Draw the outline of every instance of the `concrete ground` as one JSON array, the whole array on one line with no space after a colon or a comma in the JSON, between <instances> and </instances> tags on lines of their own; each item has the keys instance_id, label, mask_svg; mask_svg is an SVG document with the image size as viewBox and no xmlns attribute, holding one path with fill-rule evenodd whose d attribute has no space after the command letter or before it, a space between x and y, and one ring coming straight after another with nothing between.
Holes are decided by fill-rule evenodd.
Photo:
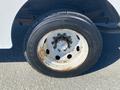
<instances>
[{"instance_id":1,"label":"concrete ground","mask_svg":"<svg viewBox=\"0 0 120 90\"><path fill-rule=\"evenodd\" d=\"M62 79L56 78L52 78L39 73L32 68L31 67L28 63L24 62L3 62L1 59L0 66L0 90L120 90L120 33L116 33L111 31L110 33L104 33L103 36L104 46L102 55L100 59L96 65L87 72L86 73L85 75L71 78L60 78Z\"/></svg>"}]
</instances>

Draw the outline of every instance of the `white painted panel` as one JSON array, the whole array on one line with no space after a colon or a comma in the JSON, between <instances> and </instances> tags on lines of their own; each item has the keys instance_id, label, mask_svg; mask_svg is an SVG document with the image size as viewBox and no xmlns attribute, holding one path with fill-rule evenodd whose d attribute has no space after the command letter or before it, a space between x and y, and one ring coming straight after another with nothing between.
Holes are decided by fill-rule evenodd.
<instances>
[{"instance_id":1,"label":"white painted panel","mask_svg":"<svg viewBox=\"0 0 120 90\"><path fill-rule=\"evenodd\" d=\"M108 0L114 7L120 16L120 0Z\"/></svg>"},{"instance_id":2,"label":"white painted panel","mask_svg":"<svg viewBox=\"0 0 120 90\"><path fill-rule=\"evenodd\" d=\"M21 7L25 4L27 0L0 0L0 49L8 49L12 47L11 34L11 32L12 24L17 13Z\"/></svg>"}]
</instances>

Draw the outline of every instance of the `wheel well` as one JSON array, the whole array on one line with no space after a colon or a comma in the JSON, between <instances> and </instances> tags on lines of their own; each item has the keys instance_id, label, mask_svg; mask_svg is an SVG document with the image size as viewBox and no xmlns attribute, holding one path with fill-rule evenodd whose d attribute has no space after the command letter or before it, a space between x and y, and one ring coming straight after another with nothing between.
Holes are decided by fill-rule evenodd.
<instances>
[{"instance_id":1,"label":"wheel well","mask_svg":"<svg viewBox=\"0 0 120 90\"><path fill-rule=\"evenodd\" d=\"M16 48L21 50L22 53L23 43L25 39L26 35L26 34L31 26L32 23L39 17L43 18L49 14L48 12L52 12L56 10L69 10L76 11L85 15L91 19L94 23L105 23L114 22L118 22L118 17L117 13L110 4L107 0L52 0L50 3L49 0L29 0L20 10L16 16L16 17L13 24L12 30L12 34L13 48ZM110 9L111 7L112 9L112 10Z\"/></svg>"}]
</instances>

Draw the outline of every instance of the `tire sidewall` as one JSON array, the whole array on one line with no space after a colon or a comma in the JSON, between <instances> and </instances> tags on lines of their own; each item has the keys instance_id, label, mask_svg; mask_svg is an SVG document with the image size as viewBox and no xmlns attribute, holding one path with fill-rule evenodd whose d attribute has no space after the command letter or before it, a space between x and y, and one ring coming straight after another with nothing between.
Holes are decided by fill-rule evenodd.
<instances>
[{"instance_id":1,"label":"tire sidewall","mask_svg":"<svg viewBox=\"0 0 120 90\"><path fill-rule=\"evenodd\" d=\"M35 28L34 29L29 38L27 44L27 48L26 50L28 62L38 71L50 76L59 77L66 77L75 76L81 74L88 69L97 62L98 59L101 53L102 47L102 40L99 32L95 26L95 25L90 23L85 20L81 19L82 20L70 17L61 17L59 18L55 18L49 19L49 18L41 22L42 23L38 22L37 21L38 25L33 27ZM83 35L85 39L86 39L89 46L89 52L88 56L84 62L78 68L68 72L62 72L54 71L44 65L39 59L37 55L37 47L39 42L45 34L46 34L52 31L56 30L58 29L69 29L74 30L79 33Z\"/></svg>"}]
</instances>

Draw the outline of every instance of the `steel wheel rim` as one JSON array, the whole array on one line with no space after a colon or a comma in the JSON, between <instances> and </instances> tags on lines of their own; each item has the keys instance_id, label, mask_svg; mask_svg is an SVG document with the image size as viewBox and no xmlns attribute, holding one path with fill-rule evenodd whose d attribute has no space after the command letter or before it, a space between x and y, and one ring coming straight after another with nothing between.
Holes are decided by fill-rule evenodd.
<instances>
[{"instance_id":1,"label":"steel wheel rim","mask_svg":"<svg viewBox=\"0 0 120 90\"><path fill-rule=\"evenodd\" d=\"M73 30L69 29L59 29L46 33L48 34L45 34L39 42L37 48L37 54L40 61L41 62L46 66L51 69L53 70L60 71L69 71L73 70L77 68L85 61L87 57L89 52L89 48L88 43L84 36L81 34Z\"/></svg>"}]
</instances>

